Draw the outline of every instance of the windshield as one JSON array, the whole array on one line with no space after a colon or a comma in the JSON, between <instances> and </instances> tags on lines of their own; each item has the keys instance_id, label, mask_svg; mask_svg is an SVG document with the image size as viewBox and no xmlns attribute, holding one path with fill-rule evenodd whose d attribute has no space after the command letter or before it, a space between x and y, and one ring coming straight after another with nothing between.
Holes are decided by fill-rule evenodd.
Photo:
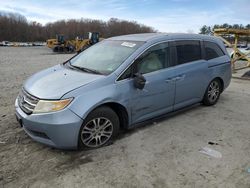
<instances>
[{"instance_id":1,"label":"windshield","mask_svg":"<svg viewBox=\"0 0 250 188\"><path fill-rule=\"evenodd\" d=\"M104 74L108 74L112 72L116 69L137 49L143 44L143 42L133 41L118 41L106 40L96 44L90 48L89 48L70 60L70 64L73 66L84 69L93 70L100 73Z\"/></svg>"}]
</instances>

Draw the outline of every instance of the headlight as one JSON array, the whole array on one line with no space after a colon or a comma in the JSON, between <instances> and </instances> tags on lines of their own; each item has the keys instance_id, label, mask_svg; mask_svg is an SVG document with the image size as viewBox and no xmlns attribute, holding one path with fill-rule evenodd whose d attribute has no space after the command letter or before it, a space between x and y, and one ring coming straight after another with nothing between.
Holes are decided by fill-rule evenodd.
<instances>
[{"instance_id":1,"label":"headlight","mask_svg":"<svg viewBox=\"0 0 250 188\"><path fill-rule=\"evenodd\" d=\"M56 100L39 100L39 101L36 106L33 112L34 113L42 113L58 111L63 109L69 105L73 99L74 98L68 98L70 99Z\"/></svg>"}]
</instances>

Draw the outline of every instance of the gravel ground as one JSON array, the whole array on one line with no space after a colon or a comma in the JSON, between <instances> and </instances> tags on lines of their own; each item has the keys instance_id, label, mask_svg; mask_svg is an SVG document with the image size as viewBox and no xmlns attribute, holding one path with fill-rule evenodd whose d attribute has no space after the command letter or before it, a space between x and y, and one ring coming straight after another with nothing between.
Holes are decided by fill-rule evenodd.
<instances>
[{"instance_id":1,"label":"gravel ground","mask_svg":"<svg viewBox=\"0 0 250 188\"><path fill-rule=\"evenodd\" d=\"M250 187L250 175L247 171L250 166L250 115L250 81L242 80L232 80L230 87L223 93L217 105L212 107L196 106L152 123L148 123L141 127L123 133L112 145L95 150L81 151L64 151L51 148L35 142L29 138L19 126L15 119L14 112L14 101L24 80L32 74L42 69L59 63L71 57L74 54L52 54L50 50L45 47L9 48L0 47L0 158L0 187L172 187L224 187L233 188ZM222 158L216 158L205 155L199 152L201 148L206 146L218 151L222 154Z\"/></svg>"}]
</instances>

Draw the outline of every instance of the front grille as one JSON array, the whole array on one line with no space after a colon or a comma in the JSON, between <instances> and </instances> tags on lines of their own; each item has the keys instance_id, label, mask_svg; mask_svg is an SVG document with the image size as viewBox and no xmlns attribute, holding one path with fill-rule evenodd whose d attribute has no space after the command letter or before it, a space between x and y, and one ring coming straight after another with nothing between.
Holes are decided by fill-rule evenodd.
<instances>
[{"instance_id":1,"label":"front grille","mask_svg":"<svg viewBox=\"0 0 250 188\"><path fill-rule=\"evenodd\" d=\"M19 106L26 114L32 114L35 107L39 100L39 99L33 96L27 92L26 92L23 88L19 94L18 98L18 102Z\"/></svg>"}]
</instances>

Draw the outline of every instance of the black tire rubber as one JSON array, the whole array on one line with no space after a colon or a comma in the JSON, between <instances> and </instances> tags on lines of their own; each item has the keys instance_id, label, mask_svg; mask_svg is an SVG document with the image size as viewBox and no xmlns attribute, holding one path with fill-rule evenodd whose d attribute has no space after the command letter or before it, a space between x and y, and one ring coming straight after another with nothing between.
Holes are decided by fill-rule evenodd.
<instances>
[{"instance_id":1,"label":"black tire rubber","mask_svg":"<svg viewBox=\"0 0 250 188\"><path fill-rule=\"evenodd\" d=\"M211 106L215 104L216 104L220 97L220 95L222 91L222 84L220 80L218 79L213 79L209 84L207 88L203 98L202 103L207 106ZM219 95L216 100L212 102L209 100L208 93L209 88L211 83L213 82L216 81L218 83L219 87Z\"/></svg>"},{"instance_id":2,"label":"black tire rubber","mask_svg":"<svg viewBox=\"0 0 250 188\"><path fill-rule=\"evenodd\" d=\"M96 109L91 112L90 113L85 120L82 125L79 132L78 139L78 149L93 149L101 147L107 145L109 145L116 136L118 135L120 126L119 118L115 111L114 111L110 108L106 106L102 106ZM81 138L81 134L82 130L86 124L87 123L93 119L99 117L103 117L108 119L112 122L113 126L113 131L112 135L108 141L104 144L100 146L94 147L89 147L82 142Z\"/></svg>"},{"instance_id":3,"label":"black tire rubber","mask_svg":"<svg viewBox=\"0 0 250 188\"><path fill-rule=\"evenodd\" d=\"M53 48L53 52L58 52L58 46L56 46Z\"/></svg>"},{"instance_id":4,"label":"black tire rubber","mask_svg":"<svg viewBox=\"0 0 250 188\"><path fill-rule=\"evenodd\" d=\"M64 47L60 46L58 51L62 53L63 51L64 53Z\"/></svg>"}]
</instances>

